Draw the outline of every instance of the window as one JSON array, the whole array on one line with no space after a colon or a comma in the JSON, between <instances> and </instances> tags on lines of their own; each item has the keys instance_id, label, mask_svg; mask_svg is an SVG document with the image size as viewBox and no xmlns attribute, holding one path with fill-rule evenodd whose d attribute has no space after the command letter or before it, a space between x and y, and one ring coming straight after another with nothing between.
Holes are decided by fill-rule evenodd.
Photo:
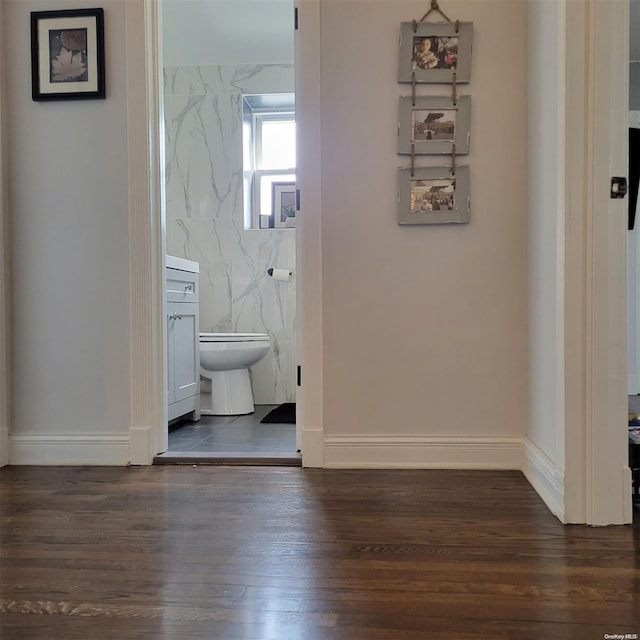
<instances>
[{"instance_id":1,"label":"window","mask_svg":"<svg viewBox=\"0 0 640 640\"><path fill-rule=\"evenodd\" d=\"M273 203L272 196L274 183L295 182L295 157L296 141L294 98L293 94L248 95L243 97L243 146L245 228L268 228L273 225Z\"/></svg>"}]
</instances>

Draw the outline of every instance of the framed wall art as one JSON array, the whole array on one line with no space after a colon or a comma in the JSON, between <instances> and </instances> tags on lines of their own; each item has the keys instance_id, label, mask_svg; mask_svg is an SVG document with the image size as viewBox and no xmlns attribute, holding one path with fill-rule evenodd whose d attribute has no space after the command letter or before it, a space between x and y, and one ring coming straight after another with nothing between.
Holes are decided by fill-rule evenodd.
<instances>
[{"instance_id":1,"label":"framed wall art","mask_svg":"<svg viewBox=\"0 0 640 640\"><path fill-rule=\"evenodd\" d=\"M34 101L88 99L105 99L104 36L104 13L102 8L31 12L32 97Z\"/></svg>"},{"instance_id":2,"label":"framed wall art","mask_svg":"<svg viewBox=\"0 0 640 640\"><path fill-rule=\"evenodd\" d=\"M398 141L397 154L411 154L413 145L415 155L433 154L451 154L454 143L456 155L469 153L470 135L470 96L460 96L455 105L450 97L399 97Z\"/></svg>"},{"instance_id":3,"label":"framed wall art","mask_svg":"<svg viewBox=\"0 0 640 640\"><path fill-rule=\"evenodd\" d=\"M296 201L296 195L295 182L274 182L272 185L272 213L271 211L272 222L271 226L276 228L291 227L295 227Z\"/></svg>"},{"instance_id":4,"label":"framed wall art","mask_svg":"<svg viewBox=\"0 0 640 640\"><path fill-rule=\"evenodd\" d=\"M452 83L454 71L457 83L469 83L470 76L473 22L460 22L456 32L456 23L402 22L401 26L398 83L411 83L415 74L415 83Z\"/></svg>"},{"instance_id":5,"label":"framed wall art","mask_svg":"<svg viewBox=\"0 0 640 640\"><path fill-rule=\"evenodd\" d=\"M398 170L398 224L403 225L466 223L470 222L470 203L469 168L465 166L456 167L455 175L451 174L449 167L414 168L412 177L410 168L402 168Z\"/></svg>"}]
</instances>

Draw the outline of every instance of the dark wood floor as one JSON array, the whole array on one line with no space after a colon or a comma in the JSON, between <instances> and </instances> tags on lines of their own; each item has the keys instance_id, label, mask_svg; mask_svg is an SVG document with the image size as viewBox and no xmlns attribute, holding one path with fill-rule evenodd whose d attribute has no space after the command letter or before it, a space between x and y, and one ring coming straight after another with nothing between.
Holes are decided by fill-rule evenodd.
<instances>
[{"instance_id":1,"label":"dark wood floor","mask_svg":"<svg viewBox=\"0 0 640 640\"><path fill-rule=\"evenodd\" d=\"M0 639L5 640L415 640L564 640L601 640L607 634L640 634L640 526L597 528L560 525L519 473L448 471L343 471L261 468L163 466L135 468L6 468L1 471Z\"/></svg>"}]
</instances>

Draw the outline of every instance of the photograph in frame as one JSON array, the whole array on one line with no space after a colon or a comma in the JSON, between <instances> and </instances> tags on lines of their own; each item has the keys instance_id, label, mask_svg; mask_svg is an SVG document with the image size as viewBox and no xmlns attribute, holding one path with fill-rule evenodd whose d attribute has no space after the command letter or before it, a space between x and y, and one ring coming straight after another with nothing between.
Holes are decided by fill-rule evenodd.
<instances>
[{"instance_id":1,"label":"photograph in frame","mask_svg":"<svg viewBox=\"0 0 640 640\"><path fill-rule=\"evenodd\" d=\"M272 185L272 209L271 213L272 223L270 226L274 228L286 228L295 227L296 201L296 195L295 182L274 182Z\"/></svg>"},{"instance_id":2,"label":"photograph in frame","mask_svg":"<svg viewBox=\"0 0 640 640\"><path fill-rule=\"evenodd\" d=\"M456 167L456 172L453 176L448 167L415 168L413 177L409 168L398 169L398 225L444 224L464 224L470 221L469 167L464 166Z\"/></svg>"},{"instance_id":3,"label":"photograph in frame","mask_svg":"<svg viewBox=\"0 0 640 640\"><path fill-rule=\"evenodd\" d=\"M459 96L455 105L450 97L437 96L433 97L399 97L398 138L397 153L410 155L412 144L416 155L426 155L451 154L453 144L455 144L456 155L468 154L470 142L470 96Z\"/></svg>"},{"instance_id":4,"label":"photograph in frame","mask_svg":"<svg viewBox=\"0 0 640 640\"><path fill-rule=\"evenodd\" d=\"M34 101L88 99L105 99L104 38L104 13L102 8L31 12L31 43L32 97Z\"/></svg>"},{"instance_id":5,"label":"photograph in frame","mask_svg":"<svg viewBox=\"0 0 640 640\"><path fill-rule=\"evenodd\" d=\"M458 32L454 23L417 23L414 30L414 22L403 22L401 25L398 82L410 84L415 73L415 83L451 83L455 72L457 83L468 83L470 79L473 22L459 22Z\"/></svg>"}]
</instances>

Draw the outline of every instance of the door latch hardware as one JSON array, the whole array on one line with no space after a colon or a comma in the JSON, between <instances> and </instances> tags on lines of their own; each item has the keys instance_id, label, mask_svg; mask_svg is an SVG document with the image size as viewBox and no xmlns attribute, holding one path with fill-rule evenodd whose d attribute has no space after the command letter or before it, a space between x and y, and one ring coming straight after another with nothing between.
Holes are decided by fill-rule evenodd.
<instances>
[{"instance_id":1,"label":"door latch hardware","mask_svg":"<svg viewBox=\"0 0 640 640\"><path fill-rule=\"evenodd\" d=\"M624 198L627 193L627 181L625 177L611 177L611 188L610 197L613 199Z\"/></svg>"}]
</instances>

